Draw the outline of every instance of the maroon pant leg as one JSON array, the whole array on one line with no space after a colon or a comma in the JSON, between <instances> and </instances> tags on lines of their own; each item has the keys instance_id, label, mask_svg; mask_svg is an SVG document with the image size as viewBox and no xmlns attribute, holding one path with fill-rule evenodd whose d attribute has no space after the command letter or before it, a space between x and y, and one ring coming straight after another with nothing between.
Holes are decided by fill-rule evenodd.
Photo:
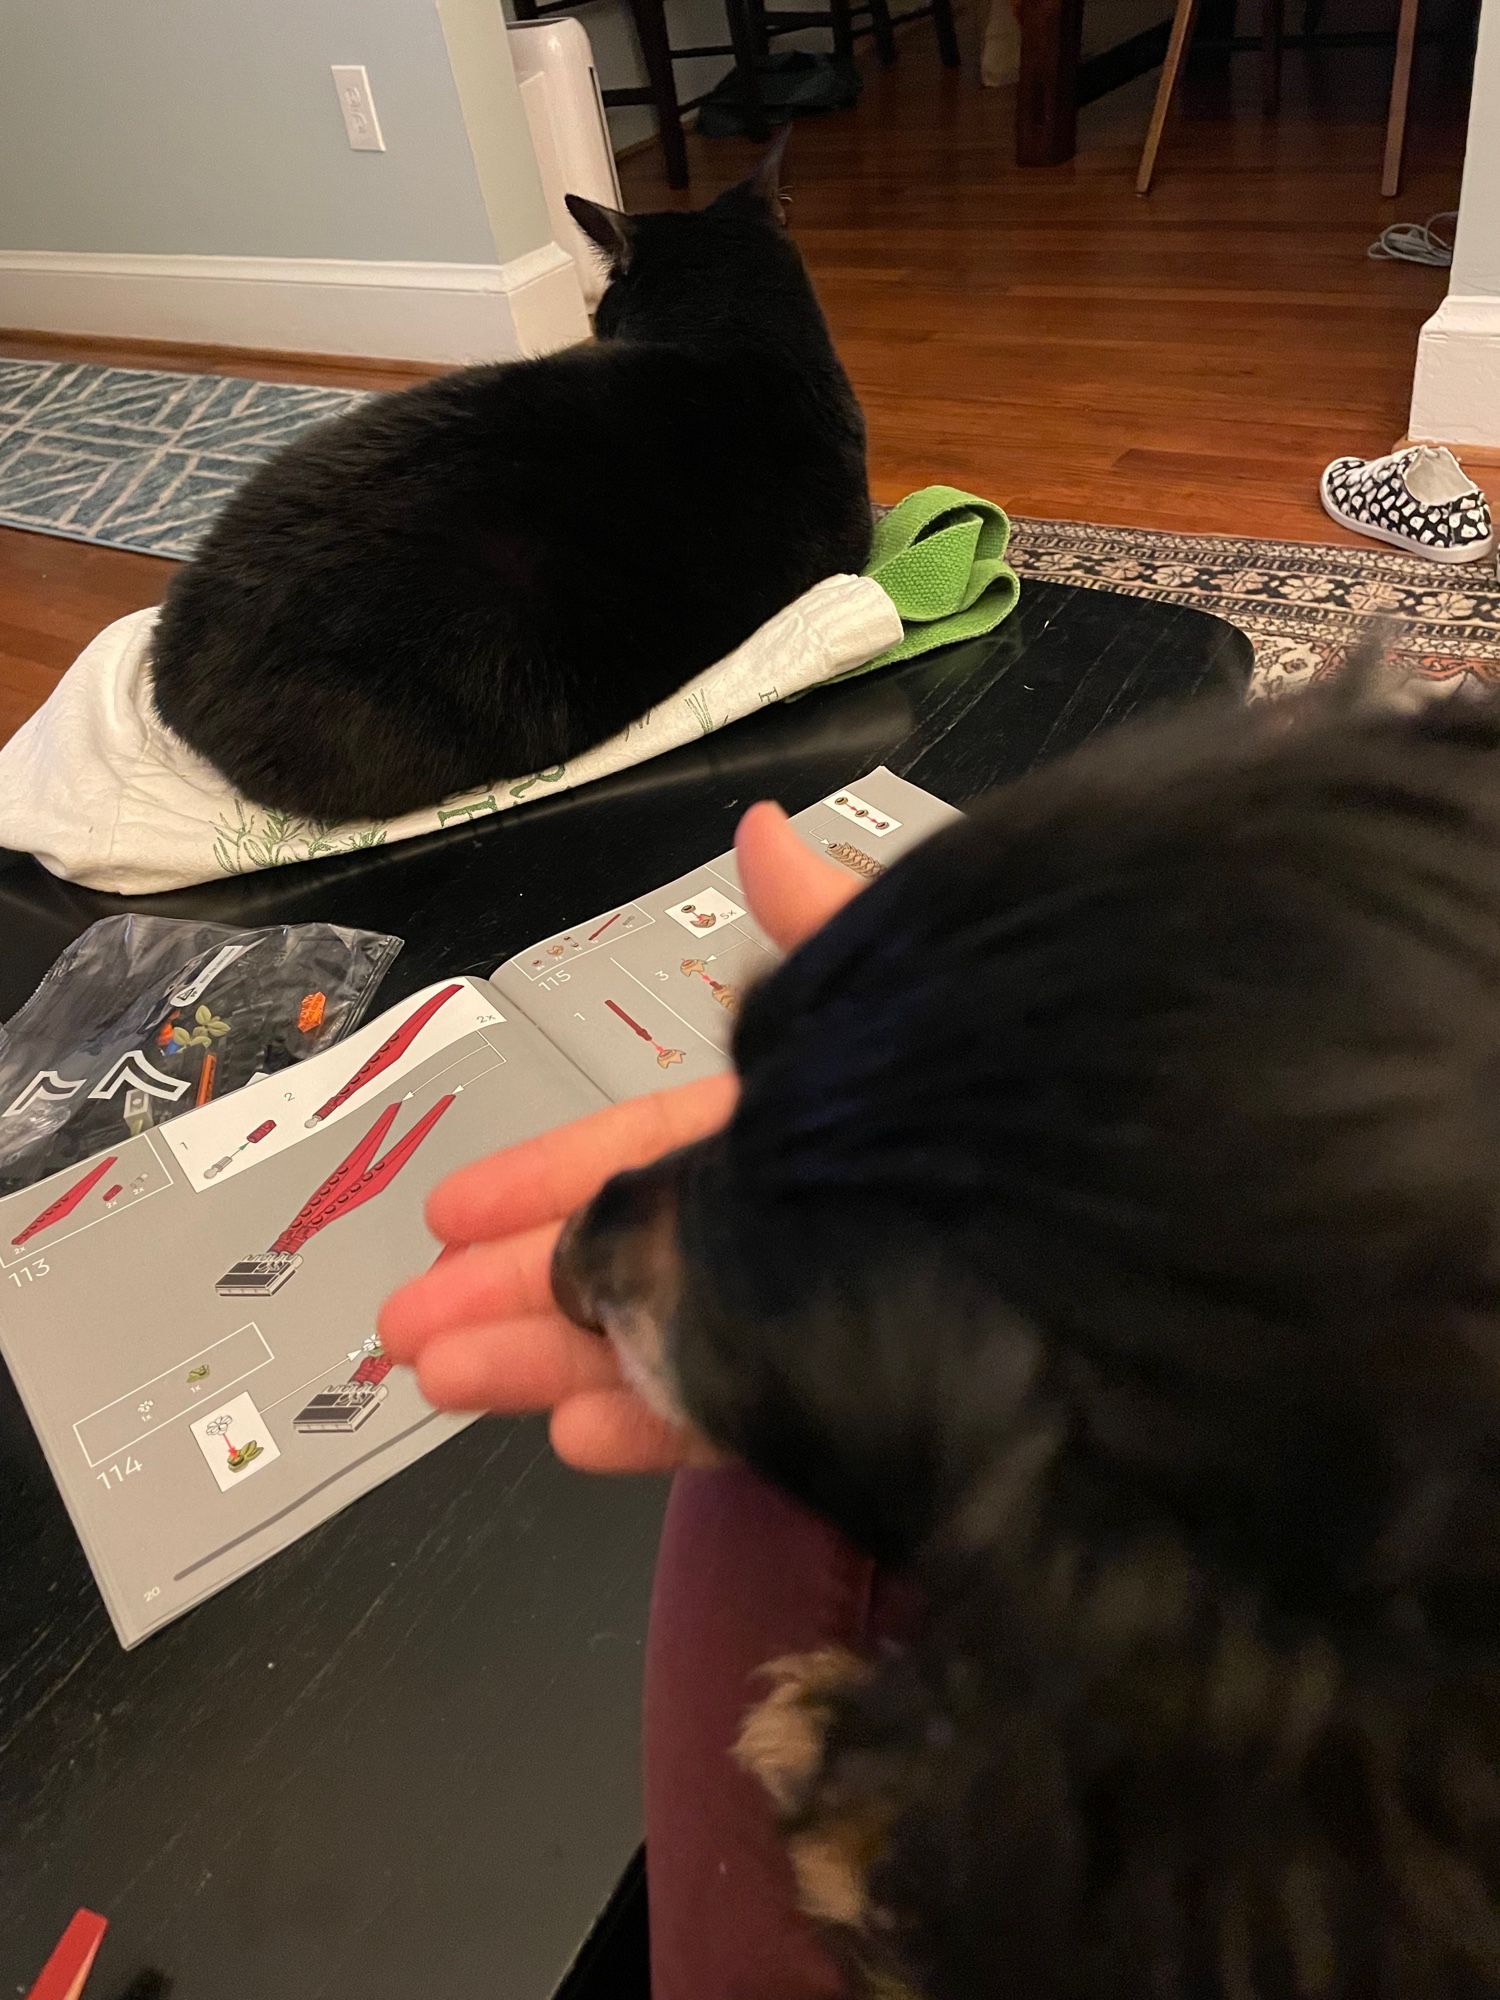
<instances>
[{"instance_id":1,"label":"maroon pant leg","mask_svg":"<svg viewBox=\"0 0 1500 2000\"><path fill-rule=\"evenodd\" d=\"M797 1912L791 1875L764 1791L735 1765L730 1754L745 1713L758 1697L757 1669L780 1656L837 1642L857 1651L910 1623L912 1601L830 1528L741 1467L679 1473L670 1500L657 1571L647 1655L645 1718L645 1794L654 2000L843 2000L847 1990L812 1925Z\"/></svg>"}]
</instances>

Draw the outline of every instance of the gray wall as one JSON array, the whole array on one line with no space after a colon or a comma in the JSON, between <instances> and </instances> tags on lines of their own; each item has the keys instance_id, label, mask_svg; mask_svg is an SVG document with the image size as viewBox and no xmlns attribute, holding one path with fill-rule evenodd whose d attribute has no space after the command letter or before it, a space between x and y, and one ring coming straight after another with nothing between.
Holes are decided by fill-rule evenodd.
<instances>
[{"instance_id":1,"label":"gray wall","mask_svg":"<svg viewBox=\"0 0 1500 2000\"><path fill-rule=\"evenodd\" d=\"M493 263L546 243L550 235L513 74L487 79L488 100L509 114L484 134L491 199L487 213L434 0L0 0L0 251L19 250ZM365 63L388 151L353 153L345 140L329 69L330 63ZM494 201L495 161L514 186L514 200Z\"/></svg>"}]
</instances>

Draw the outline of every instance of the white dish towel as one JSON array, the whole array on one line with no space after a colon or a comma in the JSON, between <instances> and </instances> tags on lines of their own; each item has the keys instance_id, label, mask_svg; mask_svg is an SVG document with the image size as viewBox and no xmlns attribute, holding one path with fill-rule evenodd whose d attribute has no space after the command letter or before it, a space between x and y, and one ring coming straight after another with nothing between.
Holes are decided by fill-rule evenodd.
<instances>
[{"instance_id":1,"label":"white dish towel","mask_svg":"<svg viewBox=\"0 0 1500 2000\"><path fill-rule=\"evenodd\" d=\"M163 727L152 703L148 658L155 608L126 615L99 635L69 669L47 702L0 752L0 846L33 854L51 873L94 889L137 895L402 840L504 810L640 763L732 723L753 711L866 665L902 638L902 623L886 591L871 579L841 574L822 581L756 631L744 644L617 736L567 764L505 780L387 822L329 824L253 806Z\"/></svg>"}]
</instances>

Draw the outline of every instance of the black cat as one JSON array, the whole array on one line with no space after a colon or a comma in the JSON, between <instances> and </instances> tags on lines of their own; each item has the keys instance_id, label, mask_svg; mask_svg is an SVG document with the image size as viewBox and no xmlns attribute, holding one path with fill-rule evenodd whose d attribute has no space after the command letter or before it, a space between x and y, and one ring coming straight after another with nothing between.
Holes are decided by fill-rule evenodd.
<instances>
[{"instance_id":1,"label":"black cat","mask_svg":"<svg viewBox=\"0 0 1500 2000\"><path fill-rule=\"evenodd\" d=\"M818 579L862 567L871 531L862 416L781 213L777 151L756 176L699 211L629 217L570 196L572 214L610 258L611 281L597 312L598 343L539 359L464 370L371 402L302 436L247 481L171 588L154 640L155 699L162 721L255 803L330 820L399 815L476 784L560 763L611 737L726 653Z\"/></svg>"}]
</instances>

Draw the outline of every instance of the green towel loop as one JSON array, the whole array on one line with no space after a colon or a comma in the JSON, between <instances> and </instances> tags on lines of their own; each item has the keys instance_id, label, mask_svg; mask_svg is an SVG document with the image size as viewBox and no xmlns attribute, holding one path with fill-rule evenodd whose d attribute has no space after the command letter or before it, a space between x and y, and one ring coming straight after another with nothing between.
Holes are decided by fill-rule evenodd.
<instances>
[{"instance_id":1,"label":"green towel loop","mask_svg":"<svg viewBox=\"0 0 1500 2000\"><path fill-rule=\"evenodd\" d=\"M997 504L945 485L933 485L910 494L876 521L865 575L879 584L891 599L904 625L902 640L865 665L836 676L824 686L990 632L1015 608L1020 582L1005 560L1011 529L1007 515ZM794 701L816 690L804 690Z\"/></svg>"},{"instance_id":2,"label":"green towel loop","mask_svg":"<svg viewBox=\"0 0 1500 2000\"><path fill-rule=\"evenodd\" d=\"M1013 610L1019 595L1019 581L1005 560L1011 522L999 505L945 485L933 485L910 494L877 521L865 573L887 590L905 627L902 640L869 664L874 668L991 632Z\"/></svg>"}]
</instances>

